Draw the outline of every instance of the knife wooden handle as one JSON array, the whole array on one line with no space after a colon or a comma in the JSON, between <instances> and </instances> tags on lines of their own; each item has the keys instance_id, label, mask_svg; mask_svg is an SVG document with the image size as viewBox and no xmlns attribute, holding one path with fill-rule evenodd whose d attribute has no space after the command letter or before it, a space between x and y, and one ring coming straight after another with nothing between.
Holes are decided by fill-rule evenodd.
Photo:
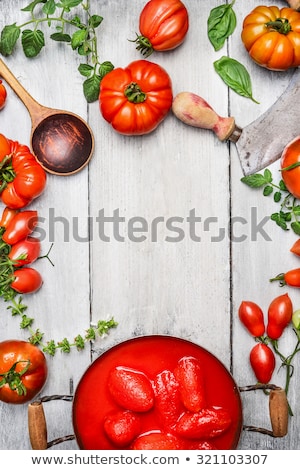
<instances>
[{"instance_id":1,"label":"knife wooden handle","mask_svg":"<svg viewBox=\"0 0 300 470\"><path fill-rule=\"evenodd\" d=\"M172 110L175 116L180 120L186 124L195 127L212 130L221 141L227 140L229 139L235 142L238 140L241 130L235 124L235 119L232 117L220 117L209 104L201 97L191 92L182 92L177 94L173 101Z\"/></svg>"},{"instance_id":2,"label":"knife wooden handle","mask_svg":"<svg viewBox=\"0 0 300 470\"><path fill-rule=\"evenodd\" d=\"M47 428L44 410L42 402L33 402L28 405L28 426L29 434L31 445L33 450L43 450L47 449Z\"/></svg>"}]
</instances>

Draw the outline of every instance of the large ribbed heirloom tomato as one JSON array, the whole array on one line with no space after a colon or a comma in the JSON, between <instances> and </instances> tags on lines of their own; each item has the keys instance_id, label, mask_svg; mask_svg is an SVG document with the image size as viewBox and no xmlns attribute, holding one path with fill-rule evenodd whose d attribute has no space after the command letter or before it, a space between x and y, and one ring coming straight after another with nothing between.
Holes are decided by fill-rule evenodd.
<instances>
[{"instance_id":1,"label":"large ribbed heirloom tomato","mask_svg":"<svg viewBox=\"0 0 300 470\"><path fill-rule=\"evenodd\" d=\"M109 122L116 131L122 134L129 135L140 135L149 133L154 130L165 117L171 108L173 97L171 80L168 74L161 66L146 60L137 60L128 65L126 68L117 68L105 75L101 82L99 98L100 110L105 120Z\"/></svg>"},{"instance_id":2,"label":"large ribbed heirloom tomato","mask_svg":"<svg viewBox=\"0 0 300 470\"><path fill-rule=\"evenodd\" d=\"M251 58L259 65L268 69L281 71L294 67L300 66L300 12L290 8L284 8L280 9L276 6L258 6L244 19L241 37L244 44Z\"/></svg>"}]
</instances>

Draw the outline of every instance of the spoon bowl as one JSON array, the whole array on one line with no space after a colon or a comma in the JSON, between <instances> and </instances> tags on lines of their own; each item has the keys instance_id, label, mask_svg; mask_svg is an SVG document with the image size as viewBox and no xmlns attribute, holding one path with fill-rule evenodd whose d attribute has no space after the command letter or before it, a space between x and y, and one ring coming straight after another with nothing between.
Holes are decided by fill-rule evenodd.
<instances>
[{"instance_id":1,"label":"spoon bowl","mask_svg":"<svg viewBox=\"0 0 300 470\"><path fill-rule=\"evenodd\" d=\"M94 138L92 130L86 122L79 116L71 112L47 107L40 104L26 91L9 69L4 62L0 59L0 75L9 85L21 100L26 107L31 117L31 148L37 160L46 171L53 174L64 176L76 173L86 166L89 162L92 156L94 149Z\"/></svg>"}]
</instances>

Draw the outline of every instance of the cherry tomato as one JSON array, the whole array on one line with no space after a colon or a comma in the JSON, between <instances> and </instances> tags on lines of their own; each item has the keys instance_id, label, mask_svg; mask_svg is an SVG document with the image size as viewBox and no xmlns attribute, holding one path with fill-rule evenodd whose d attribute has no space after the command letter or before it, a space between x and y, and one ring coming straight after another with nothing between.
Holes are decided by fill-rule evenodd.
<instances>
[{"instance_id":1,"label":"cherry tomato","mask_svg":"<svg viewBox=\"0 0 300 470\"><path fill-rule=\"evenodd\" d=\"M6 103L7 96L7 92L5 87L2 82L2 80L0 80L0 109L1 111L4 107Z\"/></svg>"},{"instance_id":2,"label":"cherry tomato","mask_svg":"<svg viewBox=\"0 0 300 470\"><path fill-rule=\"evenodd\" d=\"M290 249L290 253L291 252L296 255L299 256L300 256L300 239L298 239L292 246Z\"/></svg>"},{"instance_id":3,"label":"cherry tomato","mask_svg":"<svg viewBox=\"0 0 300 470\"><path fill-rule=\"evenodd\" d=\"M138 60L128 65L125 69L117 68L106 74L102 80L100 86L100 93L99 98L100 110L105 120L109 122L116 131L122 134L129 135L139 135L146 134L154 130L165 117L171 108L173 98L171 80L166 71L158 65L145 60Z\"/></svg>"},{"instance_id":4,"label":"cherry tomato","mask_svg":"<svg viewBox=\"0 0 300 470\"><path fill-rule=\"evenodd\" d=\"M46 172L37 161L27 146L22 145L17 142L9 140L10 148L11 161L6 164L9 166L9 174L14 176L7 183L1 193L2 202L7 206L13 209L19 209L28 205L31 201L37 197L44 191L46 184ZM0 180L6 180L3 176L8 169L5 165L1 168L0 175Z\"/></svg>"},{"instance_id":5,"label":"cherry tomato","mask_svg":"<svg viewBox=\"0 0 300 470\"><path fill-rule=\"evenodd\" d=\"M263 343L257 343L252 349L250 353L250 363L253 370L258 381L259 382L265 384L269 383L272 377L275 367L276 363L274 354L270 347Z\"/></svg>"},{"instance_id":6,"label":"cherry tomato","mask_svg":"<svg viewBox=\"0 0 300 470\"><path fill-rule=\"evenodd\" d=\"M38 215L37 211L33 210L24 210L26 211L21 211L16 214L11 220L2 236L2 240L9 245L13 245L24 238L32 233L37 224L38 220Z\"/></svg>"},{"instance_id":7,"label":"cherry tomato","mask_svg":"<svg viewBox=\"0 0 300 470\"><path fill-rule=\"evenodd\" d=\"M150 0L145 6L140 14L139 25L141 36L138 36L135 42L138 44L137 48L146 58L154 51L166 51L174 49L179 46L183 42L188 31L189 25L188 11L183 3L179 0Z\"/></svg>"},{"instance_id":8,"label":"cherry tomato","mask_svg":"<svg viewBox=\"0 0 300 470\"><path fill-rule=\"evenodd\" d=\"M14 217L18 212L18 210L12 209L8 207L5 207L2 213L1 219L0 222L0 227L4 228L8 228L7 227Z\"/></svg>"},{"instance_id":9,"label":"cherry tomato","mask_svg":"<svg viewBox=\"0 0 300 470\"><path fill-rule=\"evenodd\" d=\"M288 144L283 151L281 158L281 175L284 182L289 192L296 198L300 198L300 137L297 137Z\"/></svg>"},{"instance_id":10,"label":"cherry tomato","mask_svg":"<svg viewBox=\"0 0 300 470\"><path fill-rule=\"evenodd\" d=\"M250 333L252 336L257 337L263 336L265 331L264 316L262 311L260 307L256 303L249 301L242 301L238 312L240 320Z\"/></svg>"},{"instance_id":11,"label":"cherry tomato","mask_svg":"<svg viewBox=\"0 0 300 470\"><path fill-rule=\"evenodd\" d=\"M0 134L0 162L2 162L2 161L5 157L10 155L11 151L10 143L8 139L2 134Z\"/></svg>"},{"instance_id":12,"label":"cherry tomato","mask_svg":"<svg viewBox=\"0 0 300 470\"><path fill-rule=\"evenodd\" d=\"M293 307L292 303L288 294L283 294L273 300L269 306L268 311L267 336L272 339L276 340L281 336L284 330L291 321L293 313Z\"/></svg>"},{"instance_id":13,"label":"cherry tomato","mask_svg":"<svg viewBox=\"0 0 300 470\"><path fill-rule=\"evenodd\" d=\"M252 59L260 66L273 70L285 70L292 67L298 67L300 64L300 13L291 8L284 8L280 9L276 6L258 6L244 19L241 37L245 47Z\"/></svg>"},{"instance_id":14,"label":"cherry tomato","mask_svg":"<svg viewBox=\"0 0 300 470\"><path fill-rule=\"evenodd\" d=\"M41 247L39 239L34 237L28 236L13 245L10 252L8 256L14 263L14 268L19 267L33 263L39 256Z\"/></svg>"},{"instance_id":15,"label":"cherry tomato","mask_svg":"<svg viewBox=\"0 0 300 470\"><path fill-rule=\"evenodd\" d=\"M16 404L21 404L32 400L41 390L46 382L48 371L46 359L42 351L37 347L26 341L14 340L8 340L0 343L0 400L7 403Z\"/></svg>"},{"instance_id":16,"label":"cherry tomato","mask_svg":"<svg viewBox=\"0 0 300 470\"><path fill-rule=\"evenodd\" d=\"M13 276L13 280L10 285L12 289L19 293L26 294L34 293L41 287L43 282L40 273L36 269L28 267L23 267L25 268L15 269Z\"/></svg>"}]
</instances>

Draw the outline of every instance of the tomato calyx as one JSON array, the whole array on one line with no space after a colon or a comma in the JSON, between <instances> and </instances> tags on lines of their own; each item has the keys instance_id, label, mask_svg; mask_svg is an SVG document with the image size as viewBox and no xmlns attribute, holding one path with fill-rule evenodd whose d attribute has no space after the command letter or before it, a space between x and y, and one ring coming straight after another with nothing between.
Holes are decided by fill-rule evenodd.
<instances>
[{"instance_id":1,"label":"tomato calyx","mask_svg":"<svg viewBox=\"0 0 300 470\"><path fill-rule=\"evenodd\" d=\"M8 183L12 182L15 178L16 174L13 168L12 161L12 154L5 156L0 163L0 193L4 190Z\"/></svg>"},{"instance_id":2,"label":"tomato calyx","mask_svg":"<svg viewBox=\"0 0 300 470\"><path fill-rule=\"evenodd\" d=\"M22 377L28 370L31 364L30 359L26 360L22 360L15 362L12 366L7 372L0 374L0 376L2 379L0 382L0 388L7 384L8 384L10 389L15 392L19 395L26 395L27 391L25 386L22 381ZM17 365L22 363L26 365L18 373L16 370Z\"/></svg>"},{"instance_id":3,"label":"tomato calyx","mask_svg":"<svg viewBox=\"0 0 300 470\"><path fill-rule=\"evenodd\" d=\"M279 32L280 33L286 35L292 30L291 24L287 18L278 18L274 21L270 21L266 23L266 27L271 31Z\"/></svg>"},{"instance_id":4,"label":"tomato calyx","mask_svg":"<svg viewBox=\"0 0 300 470\"><path fill-rule=\"evenodd\" d=\"M270 283L271 282L279 281L279 285L282 287L286 285L287 284L285 280L285 273L281 273L279 274L273 278L270 279Z\"/></svg>"},{"instance_id":5,"label":"tomato calyx","mask_svg":"<svg viewBox=\"0 0 300 470\"><path fill-rule=\"evenodd\" d=\"M136 34L136 36L137 36L135 40L131 40L131 42L135 42L137 45L136 49L141 52L142 55L146 58L150 56L154 51L154 49L149 39L146 37L145 36Z\"/></svg>"},{"instance_id":6,"label":"tomato calyx","mask_svg":"<svg viewBox=\"0 0 300 470\"><path fill-rule=\"evenodd\" d=\"M125 89L124 94L128 101L135 104L143 103L146 99L146 94L142 91L140 87L136 82L131 82Z\"/></svg>"}]
</instances>

